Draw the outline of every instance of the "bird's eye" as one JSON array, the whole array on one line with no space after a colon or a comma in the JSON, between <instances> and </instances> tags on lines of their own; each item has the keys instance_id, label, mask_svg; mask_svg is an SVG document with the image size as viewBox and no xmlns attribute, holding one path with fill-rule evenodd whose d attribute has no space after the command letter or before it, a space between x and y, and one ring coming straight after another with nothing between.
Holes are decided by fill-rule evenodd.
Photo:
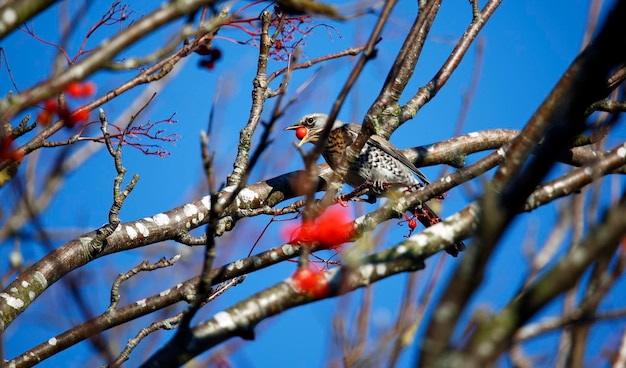
<instances>
[{"instance_id":1,"label":"bird's eye","mask_svg":"<svg viewBox=\"0 0 626 368\"><path fill-rule=\"evenodd\" d=\"M307 127L308 126L313 126L315 121L316 120L312 117L308 117L306 120Z\"/></svg>"}]
</instances>

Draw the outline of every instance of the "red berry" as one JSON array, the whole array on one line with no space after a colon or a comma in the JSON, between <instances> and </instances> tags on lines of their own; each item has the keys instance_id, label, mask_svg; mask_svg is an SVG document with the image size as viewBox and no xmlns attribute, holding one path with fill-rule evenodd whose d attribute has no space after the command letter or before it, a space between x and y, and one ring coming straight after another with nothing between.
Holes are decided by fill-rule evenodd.
<instances>
[{"instance_id":1,"label":"red berry","mask_svg":"<svg viewBox=\"0 0 626 368\"><path fill-rule=\"evenodd\" d=\"M412 219L408 221L408 225L411 230L415 229L417 226L416 220Z\"/></svg>"},{"instance_id":2,"label":"red berry","mask_svg":"<svg viewBox=\"0 0 626 368\"><path fill-rule=\"evenodd\" d=\"M302 139L308 134L308 130L306 127L302 126L298 128L297 128L296 132L296 136L298 139Z\"/></svg>"}]
</instances>

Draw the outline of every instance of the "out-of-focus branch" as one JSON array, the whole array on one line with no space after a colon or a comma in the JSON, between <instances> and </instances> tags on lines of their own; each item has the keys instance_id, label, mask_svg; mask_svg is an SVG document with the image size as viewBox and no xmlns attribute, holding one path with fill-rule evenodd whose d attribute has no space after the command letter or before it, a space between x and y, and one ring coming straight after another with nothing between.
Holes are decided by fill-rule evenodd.
<instances>
[{"instance_id":1,"label":"out-of-focus branch","mask_svg":"<svg viewBox=\"0 0 626 368\"><path fill-rule=\"evenodd\" d=\"M501 0L490 0L485 6L478 17L474 16L472 21L448 58L434 77L425 85L419 88L418 92L402 107L400 123L401 124L414 117L422 106L432 99L449 79L452 74L456 69L475 38L495 11L501 2Z\"/></svg>"},{"instance_id":2,"label":"out-of-focus branch","mask_svg":"<svg viewBox=\"0 0 626 368\"><path fill-rule=\"evenodd\" d=\"M557 159L585 128L584 109L592 103L604 97L607 93L606 82L610 71L623 63L626 57L626 36L621 26L626 18L626 2L618 2L595 40L573 63L507 151L506 156L481 200L482 214L478 234L456 271L441 299L426 333L426 343L421 347L420 365L427 366L435 365L437 360L442 359L458 320L468 301L482 281L486 264L501 235L537 185Z\"/></svg>"},{"instance_id":3,"label":"out-of-focus branch","mask_svg":"<svg viewBox=\"0 0 626 368\"><path fill-rule=\"evenodd\" d=\"M3 2L0 6L0 39L2 39L18 27L28 20L32 18L56 2L58 0L9 0Z\"/></svg>"},{"instance_id":4,"label":"out-of-focus branch","mask_svg":"<svg viewBox=\"0 0 626 368\"><path fill-rule=\"evenodd\" d=\"M580 245L571 249L558 263L518 296L495 317L479 325L464 349L462 354L457 357L464 366L473 367L481 367L494 361L510 343L517 329L521 326L538 311L555 297L572 287L593 261L601 254L614 252L626 232L626 197L622 197L619 204L609 210L603 222L589 233Z\"/></svg>"},{"instance_id":5,"label":"out-of-focus branch","mask_svg":"<svg viewBox=\"0 0 626 368\"><path fill-rule=\"evenodd\" d=\"M388 139L392 132L401 124L398 108L398 101L411 78L429 32L441 5L441 0L427 2L419 6L418 14L395 60L376 101L370 107L365 118L364 129Z\"/></svg>"}]
</instances>

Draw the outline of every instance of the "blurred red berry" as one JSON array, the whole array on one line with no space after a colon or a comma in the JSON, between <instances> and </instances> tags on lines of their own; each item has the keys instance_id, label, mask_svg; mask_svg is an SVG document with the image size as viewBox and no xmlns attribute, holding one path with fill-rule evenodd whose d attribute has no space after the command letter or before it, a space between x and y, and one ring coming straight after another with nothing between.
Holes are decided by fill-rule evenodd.
<instances>
[{"instance_id":1,"label":"blurred red berry","mask_svg":"<svg viewBox=\"0 0 626 368\"><path fill-rule=\"evenodd\" d=\"M95 83L91 82L87 81L89 82L84 82L82 85L82 97L90 97L94 95L96 91L96 87Z\"/></svg>"},{"instance_id":2,"label":"blurred red berry","mask_svg":"<svg viewBox=\"0 0 626 368\"><path fill-rule=\"evenodd\" d=\"M14 137L11 135L0 139L0 160L21 161L24 156L23 152L13 148Z\"/></svg>"},{"instance_id":3,"label":"blurred red berry","mask_svg":"<svg viewBox=\"0 0 626 368\"><path fill-rule=\"evenodd\" d=\"M417 223L416 220L412 219L408 221L408 225L411 230L413 230L417 227Z\"/></svg>"},{"instance_id":4,"label":"blurred red berry","mask_svg":"<svg viewBox=\"0 0 626 368\"><path fill-rule=\"evenodd\" d=\"M57 102L53 99L47 99L44 103L44 109L46 112L50 112L52 113L56 112L58 105L57 107Z\"/></svg>"},{"instance_id":5,"label":"blurred red berry","mask_svg":"<svg viewBox=\"0 0 626 368\"><path fill-rule=\"evenodd\" d=\"M51 122L54 115L53 114L53 113L47 110L43 110L45 111L40 112L36 118L37 122L43 125L47 125Z\"/></svg>"},{"instance_id":6,"label":"blurred red berry","mask_svg":"<svg viewBox=\"0 0 626 368\"><path fill-rule=\"evenodd\" d=\"M73 125L77 123L84 123L88 121L90 116L90 112L88 110L84 109L79 109L75 111L71 115L70 119L72 120Z\"/></svg>"},{"instance_id":7,"label":"blurred red berry","mask_svg":"<svg viewBox=\"0 0 626 368\"><path fill-rule=\"evenodd\" d=\"M71 82L66 88L65 92L69 95L73 97L80 97L82 93L82 87L79 82Z\"/></svg>"},{"instance_id":8,"label":"blurred red berry","mask_svg":"<svg viewBox=\"0 0 626 368\"><path fill-rule=\"evenodd\" d=\"M294 287L298 292L306 294L316 298L320 298L328 295L329 289L329 285L323 273L311 267L299 267L292 276L293 284Z\"/></svg>"},{"instance_id":9,"label":"blurred red berry","mask_svg":"<svg viewBox=\"0 0 626 368\"><path fill-rule=\"evenodd\" d=\"M86 82L82 83L76 82L71 82L66 88L65 92L70 96L76 98L89 97L96 93L95 92L96 88L94 82Z\"/></svg>"},{"instance_id":10,"label":"blurred red berry","mask_svg":"<svg viewBox=\"0 0 626 368\"><path fill-rule=\"evenodd\" d=\"M346 242L351 241L354 234L353 228L350 223L351 219L346 210L342 207L329 207L326 212L321 216L319 218L316 235L319 242L331 248L337 247Z\"/></svg>"},{"instance_id":11,"label":"blurred red berry","mask_svg":"<svg viewBox=\"0 0 626 368\"><path fill-rule=\"evenodd\" d=\"M305 222L300 226L296 226L292 224L285 226L281 231L284 237L291 243L297 244L300 243L318 243L329 248L336 248L344 243L351 241L354 235L354 229L351 223L351 219L345 208L339 206L331 207L314 222Z\"/></svg>"}]
</instances>

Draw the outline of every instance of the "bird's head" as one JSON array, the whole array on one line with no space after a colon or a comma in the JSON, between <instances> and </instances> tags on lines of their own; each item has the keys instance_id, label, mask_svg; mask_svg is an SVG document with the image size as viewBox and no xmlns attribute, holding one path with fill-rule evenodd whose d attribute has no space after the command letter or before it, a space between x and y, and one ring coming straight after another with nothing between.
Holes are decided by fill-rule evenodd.
<instances>
[{"instance_id":1,"label":"bird's head","mask_svg":"<svg viewBox=\"0 0 626 368\"><path fill-rule=\"evenodd\" d=\"M285 128L284 130L296 130L296 137L301 140L297 143L297 147L302 147L306 142L313 143L318 141L328 118L328 114L318 113L312 113L301 118L294 124ZM336 119L331 130L342 126L344 123Z\"/></svg>"}]
</instances>

